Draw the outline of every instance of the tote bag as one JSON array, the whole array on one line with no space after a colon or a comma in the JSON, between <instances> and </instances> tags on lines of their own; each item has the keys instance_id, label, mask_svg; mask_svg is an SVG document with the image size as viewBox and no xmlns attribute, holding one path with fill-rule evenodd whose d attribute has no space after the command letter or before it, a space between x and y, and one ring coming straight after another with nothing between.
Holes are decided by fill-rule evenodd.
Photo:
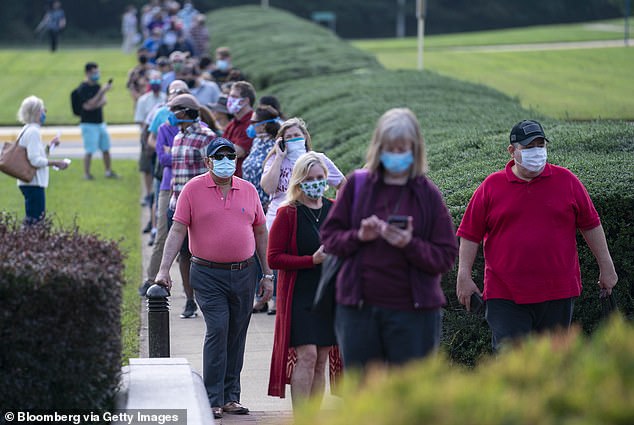
<instances>
[{"instance_id":1,"label":"tote bag","mask_svg":"<svg viewBox=\"0 0 634 425\"><path fill-rule=\"evenodd\" d=\"M1 152L0 153L0 171L4 172L4 173L28 183L34 178L37 169L30 164L27 155L27 151L25 147L19 145L19 141L22 135L22 131L14 143L5 143Z\"/></svg>"}]
</instances>

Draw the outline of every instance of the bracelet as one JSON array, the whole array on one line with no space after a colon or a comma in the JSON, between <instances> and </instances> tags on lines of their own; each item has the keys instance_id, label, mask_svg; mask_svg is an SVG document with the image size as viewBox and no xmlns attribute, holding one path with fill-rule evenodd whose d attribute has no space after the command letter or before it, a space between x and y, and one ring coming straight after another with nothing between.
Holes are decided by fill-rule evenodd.
<instances>
[{"instance_id":1,"label":"bracelet","mask_svg":"<svg viewBox=\"0 0 634 425\"><path fill-rule=\"evenodd\" d=\"M274 280L274 274L263 274L262 277L262 279L267 279Z\"/></svg>"}]
</instances>

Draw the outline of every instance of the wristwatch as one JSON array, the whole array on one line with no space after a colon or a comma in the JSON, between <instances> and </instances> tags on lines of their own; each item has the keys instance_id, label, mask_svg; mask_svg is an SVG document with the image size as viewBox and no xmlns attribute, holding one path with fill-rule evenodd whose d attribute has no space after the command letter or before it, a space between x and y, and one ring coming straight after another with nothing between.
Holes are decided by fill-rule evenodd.
<instances>
[{"instance_id":1,"label":"wristwatch","mask_svg":"<svg viewBox=\"0 0 634 425\"><path fill-rule=\"evenodd\" d=\"M274 274L263 274L262 277L262 279L267 279L274 280Z\"/></svg>"}]
</instances>

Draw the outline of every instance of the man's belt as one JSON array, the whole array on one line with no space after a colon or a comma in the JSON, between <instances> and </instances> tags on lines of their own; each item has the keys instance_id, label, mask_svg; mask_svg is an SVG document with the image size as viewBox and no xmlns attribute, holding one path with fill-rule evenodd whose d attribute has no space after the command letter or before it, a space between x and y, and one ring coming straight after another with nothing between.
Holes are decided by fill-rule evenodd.
<instances>
[{"instance_id":1,"label":"man's belt","mask_svg":"<svg viewBox=\"0 0 634 425\"><path fill-rule=\"evenodd\" d=\"M254 256L244 261L232 263L221 263L209 261L195 256L191 256L191 262L205 267L212 268L228 270L237 271L242 270L246 268L250 265L255 263Z\"/></svg>"}]
</instances>

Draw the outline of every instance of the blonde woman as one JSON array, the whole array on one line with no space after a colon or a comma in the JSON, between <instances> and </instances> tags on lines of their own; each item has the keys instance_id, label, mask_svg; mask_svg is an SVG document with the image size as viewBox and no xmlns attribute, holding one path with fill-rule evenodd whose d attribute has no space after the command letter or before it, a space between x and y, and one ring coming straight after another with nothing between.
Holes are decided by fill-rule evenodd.
<instances>
[{"instance_id":1,"label":"blonde woman","mask_svg":"<svg viewBox=\"0 0 634 425\"><path fill-rule=\"evenodd\" d=\"M276 216L277 210L285 198L294 164L301 155L312 150L311 137L302 118L290 118L279 129L274 146L264 160L264 167L260 183L261 188L268 194L272 196L266 212L266 224L269 231ZM341 172L329 158L322 153L318 153L328 170L328 185L338 189L344 185L345 178ZM273 298L270 302L268 314L276 314L276 290Z\"/></svg>"},{"instance_id":2,"label":"blonde woman","mask_svg":"<svg viewBox=\"0 0 634 425\"><path fill-rule=\"evenodd\" d=\"M427 169L424 140L416 117L408 108L396 108L388 111L379 119L368 150L365 170L353 173L320 231L326 251L344 259L336 284L336 312L335 327L345 366L363 370L370 362L397 365L428 355L436 350L440 342L441 320L441 307L446 302L440 285L441 275L453 267L458 248L451 217L438 189L425 174Z\"/></svg>"},{"instance_id":3,"label":"blonde woman","mask_svg":"<svg viewBox=\"0 0 634 425\"><path fill-rule=\"evenodd\" d=\"M59 145L58 137L53 138L50 142L49 146L45 146L41 139L41 126L45 121L47 112L42 99L35 96L29 96L23 100L16 117L24 125L19 136L18 143L26 148L28 160L37 170L33 179L29 183L18 179L17 183L24 197L26 214L24 223L28 225L34 224L43 219L45 214L45 190L49 182L49 166L54 166L60 169L67 169L68 163L62 160L48 160L49 147Z\"/></svg>"},{"instance_id":4,"label":"blonde woman","mask_svg":"<svg viewBox=\"0 0 634 425\"><path fill-rule=\"evenodd\" d=\"M274 343L269 382L269 395L285 398L285 384L290 383L293 406L310 397L323 397L325 385L325 367L329 356L331 360L331 371L338 372L341 364L336 343L333 320L311 311L312 304L321 273L321 264L326 256L319 237L319 230L333 203L322 196L328 184L328 169L321 155L309 151L298 158L291 176L285 202L279 209L270 231L267 256L270 267L278 270L278 301L279 311L276 317ZM293 366L286 369L289 363Z\"/></svg>"}]
</instances>

